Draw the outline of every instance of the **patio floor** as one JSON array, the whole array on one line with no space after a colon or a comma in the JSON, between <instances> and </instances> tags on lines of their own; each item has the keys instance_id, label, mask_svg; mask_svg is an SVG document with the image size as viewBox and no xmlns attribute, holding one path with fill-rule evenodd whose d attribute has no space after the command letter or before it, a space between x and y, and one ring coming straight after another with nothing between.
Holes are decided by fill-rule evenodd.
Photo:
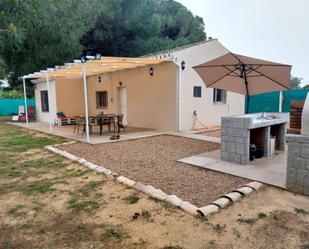
<instances>
[{"instance_id":1,"label":"patio floor","mask_svg":"<svg viewBox=\"0 0 309 249\"><path fill-rule=\"evenodd\" d=\"M111 133L103 132L103 135L99 135L99 130L94 130L90 137L90 144L94 144L107 143L113 142L121 140L128 140L146 137L155 135L159 135L165 133L162 131L154 130L143 128L131 127L127 127L125 132L121 131L119 140L110 140L110 137L116 133ZM53 130L54 131L50 132L50 128L48 123L38 122L30 122L28 128L25 123L19 123L7 122L10 124L22 127L31 129L42 132L52 134L70 139L79 141L83 142L87 142L85 133L82 135L80 131L79 134L73 133L74 125L58 126L53 126ZM106 130L106 127L103 128Z\"/></svg>"},{"instance_id":2,"label":"patio floor","mask_svg":"<svg viewBox=\"0 0 309 249\"><path fill-rule=\"evenodd\" d=\"M248 165L241 165L223 161L220 158L220 150L217 150L209 152L188 157L183 158L177 161L184 163L220 172L261 182L282 188L285 188L286 179L287 159L287 152L281 152L274 156L267 158L257 159L253 161Z\"/></svg>"}]
</instances>

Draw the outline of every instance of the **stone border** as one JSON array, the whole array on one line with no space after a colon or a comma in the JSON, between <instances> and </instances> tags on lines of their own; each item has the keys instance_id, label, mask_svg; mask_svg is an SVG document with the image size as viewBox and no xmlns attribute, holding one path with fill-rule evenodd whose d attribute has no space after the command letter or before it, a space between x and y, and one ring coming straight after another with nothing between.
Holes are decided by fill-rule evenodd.
<instances>
[{"instance_id":1,"label":"stone border","mask_svg":"<svg viewBox=\"0 0 309 249\"><path fill-rule=\"evenodd\" d=\"M256 191L264 184L257 182L253 182L249 183L244 186L225 195L213 202L203 207L199 208L187 201L181 199L175 195L169 195L160 189L156 189L151 185L144 185L143 183L134 181L124 176L118 174L102 166L94 164L86 159L78 157L63 150L56 148L62 145L67 145L76 143L78 141L71 141L66 143L53 145L54 146L49 145L45 146L46 149L52 152L60 155L74 162L76 162L100 174L104 174L108 177L117 181L127 186L144 193L153 198L162 201L164 201L182 209L184 211L190 214L195 216L200 215L205 217L211 214L219 211L219 210L228 206L254 191Z\"/></svg>"},{"instance_id":2,"label":"stone border","mask_svg":"<svg viewBox=\"0 0 309 249\"><path fill-rule=\"evenodd\" d=\"M244 186L233 191L225 195L213 202L205 206L198 209L199 214L205 217L209 216L211 214L218 212L222 209L227 207L240 200L244 197L255 191L259 190L263 185L262 183L258 182L250 182Z\"/></svg>"}]
</instances>

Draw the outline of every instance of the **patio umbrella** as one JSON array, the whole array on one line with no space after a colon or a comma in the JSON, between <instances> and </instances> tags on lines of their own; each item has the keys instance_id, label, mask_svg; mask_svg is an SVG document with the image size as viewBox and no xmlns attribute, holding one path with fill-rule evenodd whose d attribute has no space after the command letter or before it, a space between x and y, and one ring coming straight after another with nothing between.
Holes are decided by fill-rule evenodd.
<instances>
[{"instance_id":1,"label":"patio umbrella","mask_svg":"<svg viewBox=\"0 0 309 249\"><path fill-rule=\"evenodd\" d=\"M208 62L194 67L193 68L199 75L202 79L207 87L215 88L239 93L247 96L247 108L246 113L248 113L250 100L249 96L257 94L275 91L280 91L290 89L289 81L290 79L291 66L274 62L266 61L229 52L226 54Z\"/></svg>"}]
</instances>

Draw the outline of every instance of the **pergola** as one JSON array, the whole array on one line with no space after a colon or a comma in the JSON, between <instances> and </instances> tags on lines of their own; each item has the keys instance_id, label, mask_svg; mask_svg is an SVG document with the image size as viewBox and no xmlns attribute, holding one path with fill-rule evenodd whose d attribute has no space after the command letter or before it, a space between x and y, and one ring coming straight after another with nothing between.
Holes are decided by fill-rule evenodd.
<instances>
[{"instance_id":1,"label":"pergola","mask_svg":"<svg viewBox=\"0 0 309 249\"><path fill-rule=\"evenodd\" d=\"M63 66L56 66L53 68L48 68L35 73L23 76L24 99L26 119L26 126L29 127L28 114L27 102L26 89L26 79L46 79L48 95L48 102L51 103L50 98L50 85L49 81L52 77L54 79L61 78L83 78L84 96L85 106L85 110L86 132L87 142L90 142L88 117L89 119L88 110L87 78L87 76L92 76L124 70L160 64L161 63L171 61L170 59L158 59L140 58L118 57L102 57L97 58L93 56L88 56L81 60L76 60L72 63L67 63ZM50 132L52 132L52 117L49 112L49 120Z\"/></svg>"}]
</instances>

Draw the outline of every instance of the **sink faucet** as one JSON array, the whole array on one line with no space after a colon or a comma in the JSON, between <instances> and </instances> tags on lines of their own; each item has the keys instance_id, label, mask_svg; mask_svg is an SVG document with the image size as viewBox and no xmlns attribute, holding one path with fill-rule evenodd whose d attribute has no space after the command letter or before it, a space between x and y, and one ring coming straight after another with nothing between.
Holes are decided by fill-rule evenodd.
<instances>
[{"instance_id":1,"label":"sink faucet","mask_svg":"<svg viewBox=\"0 0 309 249\"><path fill-rule=\"evenodd\" d=\"M269 110L268 106L267 108L264 109L261 114L261 118L265 119L264 118L266 117L265 112Z\"/></svg>"}]
</instances>

